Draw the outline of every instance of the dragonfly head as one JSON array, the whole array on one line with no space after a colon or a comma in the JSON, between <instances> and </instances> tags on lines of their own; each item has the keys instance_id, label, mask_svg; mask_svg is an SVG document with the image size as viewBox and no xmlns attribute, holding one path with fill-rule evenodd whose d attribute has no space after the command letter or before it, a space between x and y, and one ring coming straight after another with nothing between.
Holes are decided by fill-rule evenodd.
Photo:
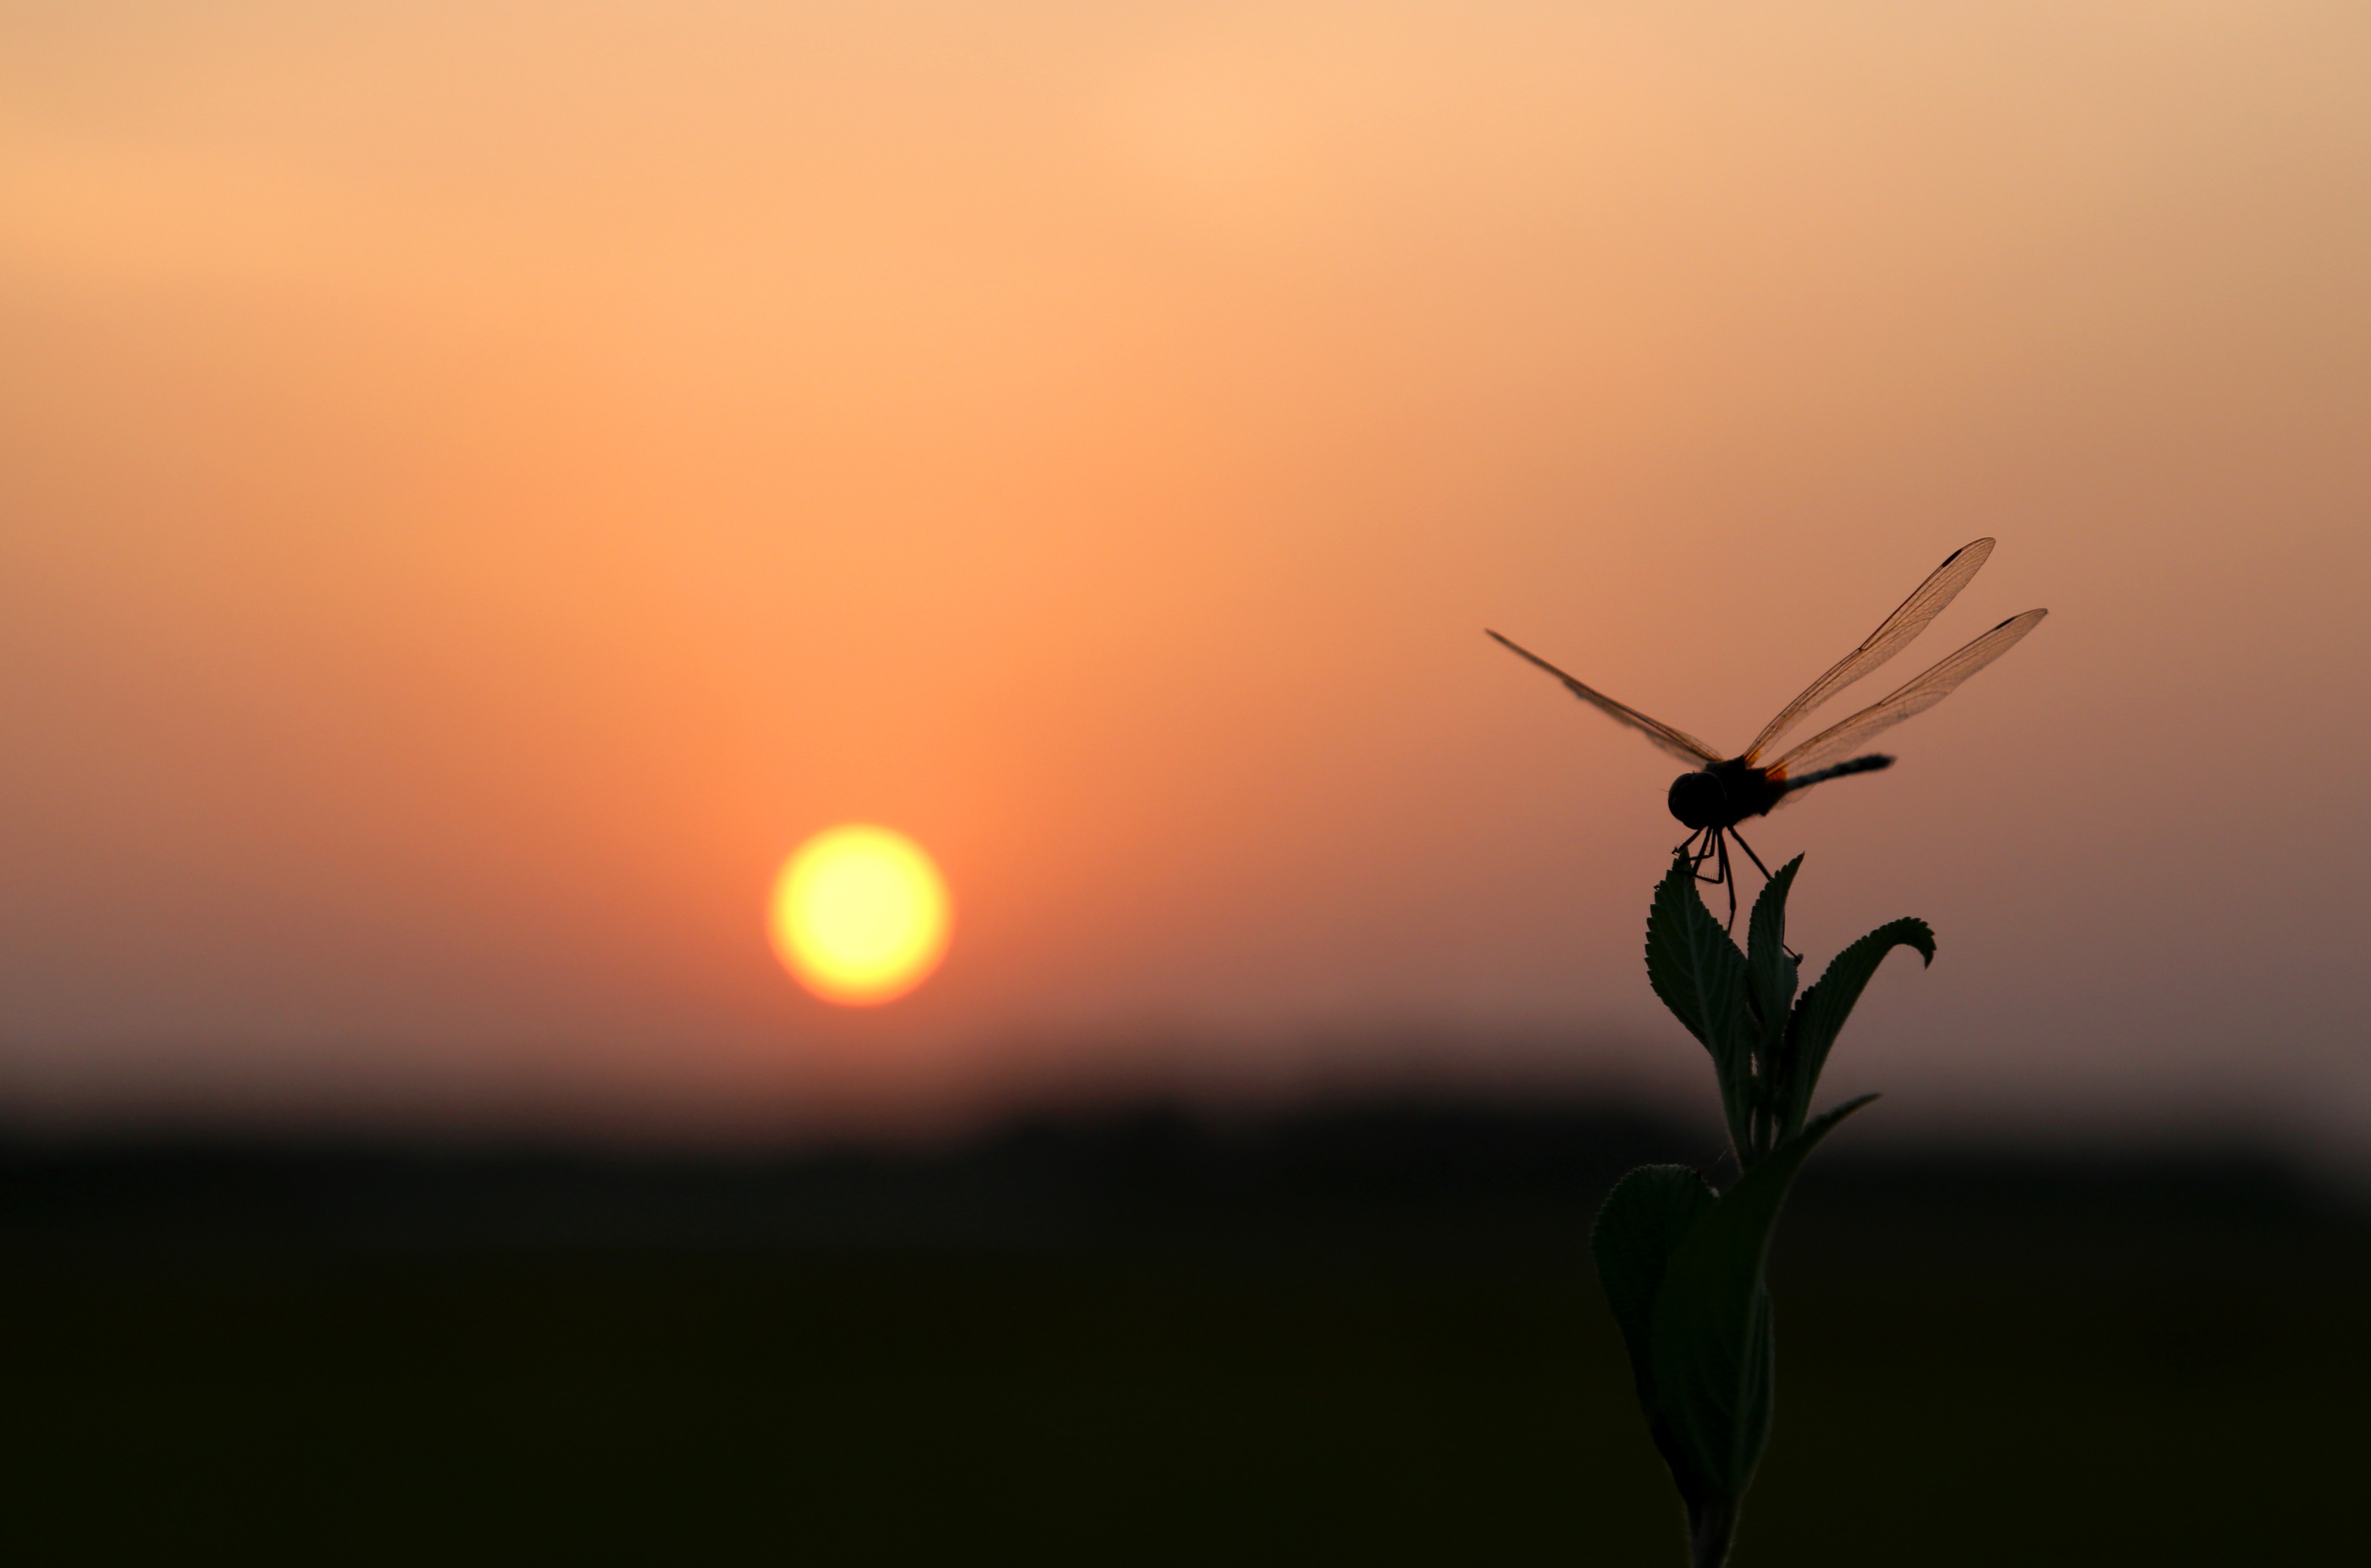
<instances>
[{"instance_id":1,"label":"dragonfly head","mask_svg":"<svg viewBox=\"0 0 2371 1568\"><path fill-rule=\"evenodd\" d=\"M1737 820L1723 779L1710 768L1683 774L1671 783L1668 795L1668 806L1673 815L1691 829L1728 826Z\"/></svg>"}]
</instances>

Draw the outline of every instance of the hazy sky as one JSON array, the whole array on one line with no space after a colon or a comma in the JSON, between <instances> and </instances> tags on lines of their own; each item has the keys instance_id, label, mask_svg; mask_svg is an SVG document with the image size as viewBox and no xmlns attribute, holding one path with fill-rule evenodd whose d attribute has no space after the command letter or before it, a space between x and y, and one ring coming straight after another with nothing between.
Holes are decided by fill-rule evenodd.
<instances>
[{"instance_id":1,"label":"hazy sky","mask_svg":"<svg viewBox=\"0 0 2371 1568\"><path fill-rule=\"evenodd\" d=\"M1998 555L1925 642L1853 696L1868 700L2000 617L2039 605L2053 617L2003 663L1891 737L1892 773L1832 784L1754 835L1765 857L1807 852L1795 940L1813 957L1897 914L1931 919L1942 956L1882 973L1833 1066L1833 1090L1887 1089L1896 1129L1984 1114L2267 1117L2340 1136L2371 1132L2363 724L2371 679L2371 8L2346 3L1166 4L925 0L17 4L0 21L0 1117L284 1116L743 1127L1151 1082L1272 1090L1330 1075L1602 1078L1700 1090L1698 1053L1651 1000L1638 955L1647 896L1680 832L1661 801L1675 767L1484 640L1493 625L1625 700L1732 750L1961 542L1995 534ZM940 974L887 1009L832 1010L785 979L760 927L768 882L801 838L849 819L913 834L946 868L959 927Z\"/></svg>"}]
</instances>

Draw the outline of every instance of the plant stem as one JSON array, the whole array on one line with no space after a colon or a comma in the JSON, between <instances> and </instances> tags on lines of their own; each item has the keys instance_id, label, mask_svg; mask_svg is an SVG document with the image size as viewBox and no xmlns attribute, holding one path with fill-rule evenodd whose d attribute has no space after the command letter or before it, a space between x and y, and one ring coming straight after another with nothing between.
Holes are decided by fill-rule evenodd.
<instances>
[{"instance_id":1,"label":"plant stem","mask_svg":"<svg viewBox=\"0 0 2371 1568\"><path fill-rule=\"evenodd\" d=\"M1691 1568L1721 1568L1728 1559L1738 1518L1738 1508L1735 1502L1713 1503L1692 1520Z\"/></svg>"}]
</instances>

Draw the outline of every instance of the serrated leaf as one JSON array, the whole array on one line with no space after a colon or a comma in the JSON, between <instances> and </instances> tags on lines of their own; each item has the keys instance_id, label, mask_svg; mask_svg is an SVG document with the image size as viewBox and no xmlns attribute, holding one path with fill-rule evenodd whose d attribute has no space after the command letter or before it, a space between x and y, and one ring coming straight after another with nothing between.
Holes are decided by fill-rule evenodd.
<instances>
[{"instance_id":1,"label":"serrated leaf","mask_svg":"<svg viewBox=\"0 0 2371 1568\"><path fill-rule=\"evenodd\" d=\"M1771 1089L1785 1082L1784 1054L1798 977L1798 963L1787 951L1785 940L1786 901L1803 857L1798 855L1766 881L1749 918L1747 958L1748 997L1752 1008L1759 1079L1764 1099L1755 1130L1757 1141L1772 1139L1777 1114L1770 1100ZM1747 1151L1749 1160L1763 1152L1758 1148Z\"/></svg>"},{"instance_id":2,"label":"serrated leaf","mask_svg":"<svg viewBox=\"0 0 2371 1568\"><path fill-rule=\"evenodd\" d=\"M1648 921L1646 955L1650 984L1658 996L1711 1054L1730 1134L1741 1159L1747 1158L1750 1145L1749 1118L1752 1098L1750 1014L1745 984L1746 958L1696 895L1694 869L1681 854L1657 889Z\"/></svg>"},{"instance_id":3,"label":"serrated leaf","mask_svg":"<svg viewBox=\"0 0 2371 1568\"><path fill-rule=\"evenodd\" d=\"M1685 1470L1703 1477L1705 1499L1690 1499L1692 1518L1725 1501L1732 1509L1748 1486L1768 1440L1774 1406L1774 1343L1765 1269L1770 1239L1780 1207L1802 1162L1831 1129L1875 1097L1867 1095L1817 1118L1742 1176L1697 1218L1669 1257L1648 1329L1658 1424L1683 1457L1672 1465L1676 1480Z\"/></svg>"},{"instance_id":4,"label":"serrated leaf","mask_svg":"<svg viewBox=\"0 0 2371 1568\"><path fill-rule=\"evenodd\" d=\"M1893 948L1906 946L1919 951L1926 964L1932 963L1937 948L1931 928L1918 918L1895 919L1856 941L1837 955L1819 980L1797 1000L1789 1023L1786 1053L1787 1071L1778 1097L1785 1109L1780 1136L1790 1136L1801 1123L1830 1050L1871 977Z\"/></svg>"}]
</instances>

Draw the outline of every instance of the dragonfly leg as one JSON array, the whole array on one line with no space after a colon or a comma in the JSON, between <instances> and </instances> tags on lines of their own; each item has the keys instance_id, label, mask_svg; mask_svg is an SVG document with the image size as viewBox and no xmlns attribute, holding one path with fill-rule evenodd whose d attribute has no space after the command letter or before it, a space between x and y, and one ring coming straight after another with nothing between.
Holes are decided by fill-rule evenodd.
<instances>
[{"instance_id":1,"label":"dragonfly leg","mask_svg":"<svg viewBox=\"0 0 2371 1568\"><path fill-rule=\"evenodd\" d=\"M1757 868L1762 870L1766 882L1770 880L1771 874L1747 842L1731 829L1731 835L1735 837L1738 844L1753 861ZM1802 955L1782 943L1783 950L1790 959L1799 964Z\"/></svg>"},{"instance_id":2,"label":"dragonfly leg","mask_svg":"<svg viewBox=\"0 0 2371 1568\"><path fill-rule=\"evenodd\" d=\"M1733 931L1737 910L1736 879L1733 874L1727 846L1727 834L1716 834L1719 843L1719 870L1717 880L1727 883L1729 912L1725 929Z\"/></svg>"},{"instance_id":3,"label":"dragonfly leg","mask_svg":"<svg viewBox=\"0 0 2371 1568\"><path fill-rule=\"evenodd\" d=\"M1701 829L1701 844L1690 856L1691 869L1697 881L1711 885L1720 885L1726 879L1726 856L1721 841L1720 829ZM1707 877L1701 869L1707 860L1715 861L1717 873ZM1690 843L1697 843L1697 836L1692 834ZM1683 845L1683 852L1687 851L1687 845Z\"/></svg>"},{"instance_id":4,"label":"dragonfly leg","mask_svg":"<svg viewBox=\"0 0 2371 1568\"><path fill-rule=\"evenodd\" d=\"M1732 829L1730 835L1762 872L1767 882L1770 878L1771 874L1748 842L1743 839L1741 834Z\"/></svg>"}]
</instances>

